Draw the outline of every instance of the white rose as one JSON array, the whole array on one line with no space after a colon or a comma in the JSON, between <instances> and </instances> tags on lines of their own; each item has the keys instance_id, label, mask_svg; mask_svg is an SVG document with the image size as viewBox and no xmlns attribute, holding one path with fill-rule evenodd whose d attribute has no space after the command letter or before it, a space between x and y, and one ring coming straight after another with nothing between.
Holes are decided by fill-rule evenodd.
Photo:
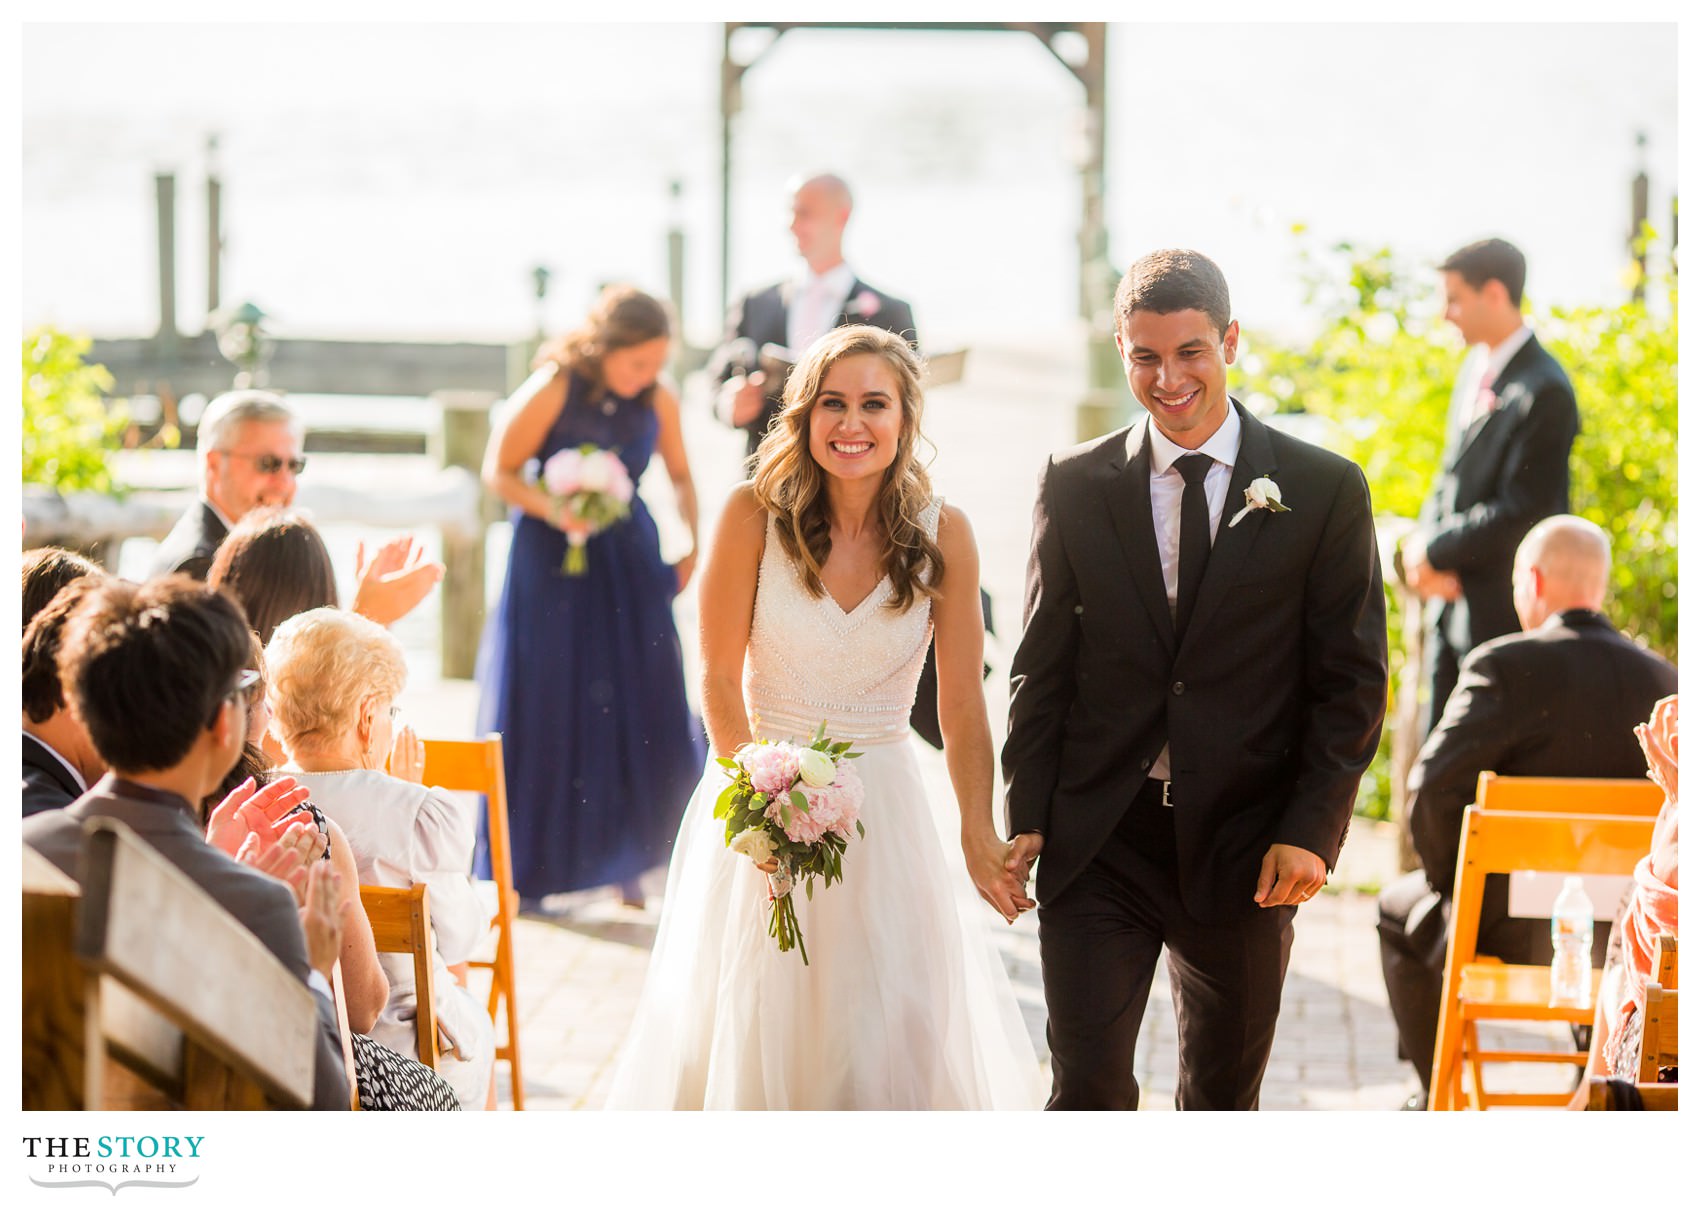
<instances>
[{"instance_id":1,"label":"white rose","mask_svg":"<svg viewBox=\"0 0 1700 1212\"><path fill-rule=\"evenodd\" d=\"M831 785L835 776L835 764L830 756L818 750L804 748L799 755L799 773L804 783L811 787L822 788Z\"/></svg>"},{"instance_id":2,"label":"white rose","mask_svg":"<svg viewBox=\"0 0 1700 1212\"><path fill-rule=\"evenodd\" d=\"M730 845L730 849L749 858L758 865L768 862L772 859L775 851L775 842L765 829L754 827L746 830L733 839Z\"/></svg>"},{"instance_id":3,"label":"white rose","mask_svg":"<svg viewBox=\"0 0 1700 1212\"><path fill-rule=\"evenodd\" d=\"M1280 489L1274 481L1266 477L1261 477L1252 481L1246 490L1247 502L1259 508L1268 508L1271 504L1280 505L1282 500Z\"/></svg>"},{"instance_id":4,"label":"white rose","mask_svg":"<svg viewBox=\"0 0 1700 1212\"><path fill-rule=\"evenodd\" d=\"M585 460L580 471L579 483L582 490L595 493L605 493L612 487L613 479L607 461L607 455L590 457Z\"/></svg>"}]
</instances>

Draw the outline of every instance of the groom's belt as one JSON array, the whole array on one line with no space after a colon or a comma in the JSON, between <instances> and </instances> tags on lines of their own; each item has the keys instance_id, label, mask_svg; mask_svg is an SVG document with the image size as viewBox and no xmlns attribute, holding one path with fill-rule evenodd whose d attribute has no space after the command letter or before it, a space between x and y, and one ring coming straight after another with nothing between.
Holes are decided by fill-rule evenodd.
<instances>
[{"instance_id":1,"label":"groom's belt","mask_svg":"<svg viewBox=\"0 0 1700 1212\"><path fill-rule=\"evenodd\" d=\"M1169 808L1175 807L1171 797L1172 780L1165 779L1147 778L1136 793L1135 801L1154 804Z\"/></svg>"}]
</instances>

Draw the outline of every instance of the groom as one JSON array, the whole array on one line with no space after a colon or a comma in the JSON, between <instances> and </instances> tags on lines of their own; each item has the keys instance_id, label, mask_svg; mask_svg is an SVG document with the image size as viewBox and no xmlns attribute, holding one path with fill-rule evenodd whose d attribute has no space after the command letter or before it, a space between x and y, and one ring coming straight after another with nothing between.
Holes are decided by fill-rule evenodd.
<instances>
[{"instance_id":1,"label":"groom","mask_svg":"<svg viewBox=\"0 0 1700 1212\"><path fill-rule=\"evenodd\" d=\"M1136 1109L1140 1090L1132 1072L1136 1041L1160 949L1166 945L1180 1041L1176 1106L1185 1109L1255 1109L1279 1011L1296 907L1320 890L1342 846L1360 779L1376 750L1388 693L1385 608L1367 485L1356 464L1262 425L1226 394L1239 335L1221 270L1199 252L1166 249L1140 258L1121 281L1115 300L1116 341L1132 392L1149 415L1128 428L1053 456L1041 474L1027 578L1025 631L1013 660L1008 737L1003 752L1012 872L1024 880L1036 856L1041 954L1054 1076L1049 1109Z\"/></svg>"}]
</instances>

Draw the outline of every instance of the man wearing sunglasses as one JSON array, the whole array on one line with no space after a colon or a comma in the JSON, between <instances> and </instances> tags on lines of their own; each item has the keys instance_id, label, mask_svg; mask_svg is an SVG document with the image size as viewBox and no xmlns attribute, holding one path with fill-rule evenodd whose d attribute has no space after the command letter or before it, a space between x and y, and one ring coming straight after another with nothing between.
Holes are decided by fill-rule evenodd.
<instances>
[{"instance_id":1,"label":"man wearing sunglasses","mask_svg":"<svg viewBox=\"0 0 1700 1212\"><path fill-rule=\"evenodd\" d=\"M302 425L280 395L260 390L239 390L221 394L208 404L198 426L196 447L201 477L201 498L185 512L158 549L149 575L178 571L204 581L217 549L233 526L252 510L269 505L288 506L294 501L297 477L304 469Z\"/></svg>"}]
</instances>

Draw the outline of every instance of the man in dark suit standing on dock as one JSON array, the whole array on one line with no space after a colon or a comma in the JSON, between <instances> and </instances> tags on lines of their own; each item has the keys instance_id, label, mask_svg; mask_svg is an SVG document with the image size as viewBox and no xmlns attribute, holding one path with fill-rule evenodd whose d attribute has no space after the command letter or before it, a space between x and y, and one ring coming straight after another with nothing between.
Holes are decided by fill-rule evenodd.
<instances>
[{"instance_id":1,"label":"man in dark suit standing on dock","mask_svg":"<svg viewBox=\"0 0 1700 1212\"><path fill-rule=\"evenodd\" d=\"M1420 514L1418 529L1400 548L1405 580L1427 603L1429 634L1424 661L1430 693L1422 730L1425 736L1438 720L1457 678L1460 662L1477 644L1519 629L1511 595L1512 562L1520 540L1538 520L1569 511L1568 457L1580 424L1576 400L1566 373L1535 337L1520 313L1527 267L1522 253L1507 241L1489 238L1457 250L1441 265L1447 317L1471 346L1456 383L1442 472Z\"/></svg>"},{"instance_id":2,"label":"man in dark suit standing on dock","mask_svg":"<svg viewBox=\"0 0 1700 1212\"><path fill-rule=\"evenodd\" d=\"M200 475L200 499L185 512L157 550L150 576L177 571L204 581L218 548L230 530L246 513L263 506L287 506L294 501L297 477L304 469L302 425L280 395L262 390L236 390L219 395L208 404L197 426L196 454Z\"/></svg>"},{"instance_id":3,"label":"man in dark suit standing on dock","mask_svg":"<svg viewBox=\"0 0 1700 1212\"><path fill-rule=\"evenodd\" d=\"M797 276L746 294L731 307L723 341L709 356L709 379L716 385L715 414L724 422L747 432L747 455L753 457L763 435L780 409L784 381L761 370L763 345L784 347L795 357L826 332L845 324L868 324L894 332L919 346L909 303L866 285L852 270L843 256L843 235L853 206L849 186L837 175L820 174L803 181L793 189L791 231L804 265Z\"/></svg>"}]
</instances>

